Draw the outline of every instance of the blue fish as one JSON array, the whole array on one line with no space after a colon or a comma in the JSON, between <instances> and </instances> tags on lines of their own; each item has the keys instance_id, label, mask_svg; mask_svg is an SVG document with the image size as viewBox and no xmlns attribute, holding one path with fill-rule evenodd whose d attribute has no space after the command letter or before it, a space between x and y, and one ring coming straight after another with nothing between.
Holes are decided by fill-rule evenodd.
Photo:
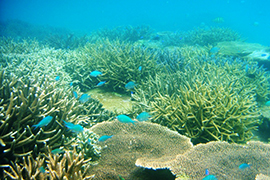
<instances>
[{"instance_id":1,"label":"blue fish","mask_svg":"<svg viewBox=\"0 0 270 180\"><path fill-rule=\"evenodd\" d=\"M248 63L245 67L245 72L248 73L249 67Z\"/></svg>"},{"instance_id":2,"label":"blue fish","mask_svg":"<svg viewBox=\"0 0 270 180\"><path fill-rule=\"evenodd\" d=\"M69 82L71 83L68 85L73 86L73 82Z\"/></svg>"},{"instance_id":3,"label":"blue fish","mask_svg":"<svg viewBox=\"0 0 270 180\"><path fill-rule=\"evenodd\" d=\"M206 176L209 175L209 170L207 169L206 168L205 173Z\"/></svg>"},{"instance_id":4,"label":"blue fish","mask_svg":"<svg viewBox=\"0 0 270 180\"><path fill-rule=\"evenodd\" d=\"M210 52L211 54L215 54L219 52L220 48L216 47L212 47L214 48L211 48Z\"/></svg>"},{"instance_id":5,"label":"blue fish","mask_svg":"<svg viewBox=\"0 0 270 180\"><path fill-rule=\"evenodd\" d=\"M106 82L107 81L102 81L98 83L97 86L98 87L99 87L105 84Z\"/></svg>"},{"instance_id":6,"label":"blue fish","mask_svg":"<svg viewBox=\"0 0 270 180\"><path fill-rule=\"evenodd\" d=\"M264 53L260 55L262 56L260 57L264 57L268 55Z\"/></svg>"},{"instance_id":7,"label":"blue fish","mask_svg":"<svg viewBox=\"0 0 270 180\"><path fill-rule=\"evenodd\" d=\"M270 106L270 101L268 101L264 104L267 106Z\"/></svg>"},{"instance_id":8,"label":"blue fish","mask_svg":"<svg viewBox=\"0 0 270 180\"><path fill-rule=\"evenodd\" d=\"M242 170L249 168L251 167L249 166L251 165L244 163L240 165L239 164L239 169Z\"/></svg>"},{"instance_id":9,"label":"blue fish","mask_svg":"<svg viewBox=\"0 0 270 180\"><path fill-rule=\"evenodd\" d=\"M109 136L108 135L105 135L101 136L98 140L99 142L103 142L113 137L113 135Z\"/></svg>"},{"instance_id":10,"label":"blue fish","mask_svg":"<svg viewBox=\"0 0 270 180\"><path fill-rule=\"evenodd\" d=\"M60 76L56 76L55 79L57 81L61 80L60 79Z\"/></svg>"},{"instance_id":11,"label":"blue fish","mask_svg":"<svg viewBox=\"0 0 270 180\"><path fill-rule=\"evenodd\" d=\"M138 121L146 121L152 116L150 114L146 112L143 112L139 114L136 118Z\"/></svg>"},{"instance_id":12,"label":"blue fish","mask_svg":"<svg viewBox=\"0 0 270 180\"><path fill-rule=\"evenodd\" d=\"M41 127L46 126L50 123L53 118L52 116L48 116L44 118L37 124L32 126L35 127L34 129L38 128L36 127Z\"/></svg>"},{"instance_id":13,"label":"blue fish","mask_svg":"<svg viewBox=\"0 0 270 180\"><path fill-rule=\"evenodd\" d=\"M136 82L130 81L125 85L126 90L127 89L133 89L137 84L134 83Z\"/></svg>"},{"instance_id":14,"label":"blue fish","mask_svg":"<svg viewBox=\"0 0 270 180\"><path fill-rule=\"evenodd\" d=\"M142 66L139 66L138 70L141 71L142 71Z\"/></svg>"},{"instance_id":15,"label":"blue fish","mask_svg":"<svg viewBox=\"0 0 270 180\"><path fill-rule=\"evenodd\" d=\"M73 91L73 94L76 99L78 98L78 95L76 91Z\"/></svg>"},{"instance_id":16,"label":"blue fish","mask_svg":"<svg viewBox=\"0 0 270 180\"><path fill-rule=\"evenodd\" d=\"M63 120L65 124L66 127L70 130L76 133L79 133L83 131L84 130L82 126L78 124L76 125L72 123L68 122L67 122Z\"/></svg>"},{"instance_id":17,"label":"blue fish","mask_svg":"<svg viewBox=\"0 0 270 180\"><path fill-rule=\"evenodd\" d=\"M89 76L96 77L100 75L102 75L102 72L98 71L93 71L89 74L91 75Z\"/></svg>"},{"instance_id":18,"label":"blue fish","mask_svg":"<svg viewBox=\"0 0 270 180\"><path fill-rule=\"evenodd\" d=\"M53 154L58 154L66 152L62 150L63 149L57 148L55 149L54 149L50 152Z\"/></svg>"},{"instance_id":19,"label":"blue fish","mask_svg":"<svg viewBox=\"0 0 270 180\"><path fill-rule=\"evenodd\" d=\"M208 175L201 180L219 180L213 175Z\"/></svg>"},{"instance_id":20,"label":"blue fish","mask_svg":"<svg viewBox=\"0 0 270 180\"><path fill-rule=\"evenodd\" d=\"M87 102L90 98L90 95L86 94L83 94L79 99L80 102L83 103Z\"/></svg>"},{"instance_id":21,"label":"blue fish","mask_svg":"<svg viewBox=\"0 0 270 180\"><path fill-rule=\"evenodd\" d=\"M45 170L43 166L42 165L39 169L41 173L45 173Z\"/></svg>"},{"instance_id":22,"label":"blue fish","mask_svg":"<svg viewBox=\"0 0 270 180\"><path fill-rule=\"evenodd\" d=\"M131 123L133 124L137 121L132 120L131 118L127 116L122 114L123 115L119 115L115 118L118 120L122 123Z\"/></svg>"}]
</instances>

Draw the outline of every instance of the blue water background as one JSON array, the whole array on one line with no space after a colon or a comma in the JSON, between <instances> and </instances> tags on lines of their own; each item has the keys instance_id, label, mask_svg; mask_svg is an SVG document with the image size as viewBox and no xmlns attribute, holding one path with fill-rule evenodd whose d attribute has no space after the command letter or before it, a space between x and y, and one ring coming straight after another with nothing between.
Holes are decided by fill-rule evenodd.
<instances>
[{"instance_id":1,"label":"blue water background","mask_svg":"<svg viewBox=\"0 0 270 180\"><path fill-rule=\"evenodd\" d=\"M247 42L257 42L269 46L270 44L270 37L269 33L270 27L270 14L269 10L270 4L270 0L166 0L135 0L131 1L127 0L45 0L0 0L0 21L15 19L22 20L33 24L44 25L48 25L56 27L63 27L72 30L87 33L102 28L110 28L123 25L149 25L157 31L184 31L191 30L204 24L208 26L224 27L228 27L240 33L242 37L247 38ZM216 23L212 20L218 17L224 18L224 23Z\"/></svg>"}]
</instances>

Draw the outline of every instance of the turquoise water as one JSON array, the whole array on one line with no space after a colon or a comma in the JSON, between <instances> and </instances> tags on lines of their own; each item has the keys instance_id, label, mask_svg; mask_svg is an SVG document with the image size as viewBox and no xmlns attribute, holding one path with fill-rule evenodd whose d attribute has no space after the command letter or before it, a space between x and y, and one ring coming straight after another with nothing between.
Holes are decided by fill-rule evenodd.
<instances>
[{"instance_id":1,"label":"turquoise water","mask_svg":"<svg viewBox=\"0 0 270 180\"><path fill-rule=\"evenodd\" d=\"M105 0L100 1L94 0L89 1L85 0L74 1L68 0L63 1L59 0L1 0L0 5L0 21L12 19L16 19L35 24L47 25L66 28L78 31L89 32L105 27L109 28L124 25L131 25L133 26L145 24L150 26L158 31L185 31L190 30L203 24L210 26L229 27L243 35L250 42L256 42L268 46L270 45L270 37L268 33L270 26L269 20L270 16L269 8L270 2L265 0L174 0L138 0L134 1L126 0L119 0L115 1ZM212 20L219 17L223 18L225 22L218 24Z\"/></svg>"}]
</instances>

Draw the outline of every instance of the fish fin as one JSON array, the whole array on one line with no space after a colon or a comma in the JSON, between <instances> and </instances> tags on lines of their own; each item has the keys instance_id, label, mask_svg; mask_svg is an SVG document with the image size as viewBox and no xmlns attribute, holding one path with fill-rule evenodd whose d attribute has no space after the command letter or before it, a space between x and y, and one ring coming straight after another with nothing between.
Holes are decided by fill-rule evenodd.
<instances>
[{"instance_id":1,"label":"fish fin","mask_svg":"<svg viewBox=\"0 0 270 180\"><path fill-rule=\"evenodd\" d=\"M31 127L34 127L34 131L37 127L40 127L38 125L34 125Z\"/></svg>"}]
</instances>

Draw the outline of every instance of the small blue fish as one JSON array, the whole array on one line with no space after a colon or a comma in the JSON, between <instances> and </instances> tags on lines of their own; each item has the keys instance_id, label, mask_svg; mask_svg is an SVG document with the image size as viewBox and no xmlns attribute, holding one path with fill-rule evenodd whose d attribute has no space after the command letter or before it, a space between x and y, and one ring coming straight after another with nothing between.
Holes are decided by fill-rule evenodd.
<instances>
[{"instance_id":1,"label":"small blue fish","mask_svg":"<svg viewBox=\"0 0 270 180\"><path fill-rule=\"evenodd\" d=\"M55 149L54 149L50 152L53 154L58 154L66 152L62 150L63 149L57 148Z\"/></svg>"},{"instance_id":2,"label":"small blue fish","mask_svg":"<svg viewBox=\"0 0 270 180\"><path fill-rule=\"evenodd\" d=\"M150 114L146 112L143 112L141 113L135 118L139 121L145 121L149 120L150 117L151 119L151 115Z\"/></svg>"},{"instance_id":3,"label":"small blue fish","mask_svg":"<svg viewBox=\"0 0 270 180\"><path fill-rule=\"evenodd\" d=\"M43 166L42 165L39 169L41 173L45 173L45 170Z\"/></svg>"},{"instance_id":4,"label":"small blue fish","mask_svg":"<svg viewBox=\"0 0 270 180\"><path fill-rule=\"evenodd\" d=\"M71 83L68 85L73 86L73 82L69 82Z\"/></svg>"},{"instance_id":5,"label":"small blue fish","mask_svg":"<svg viewBox=\"0 0 270 180\"><path fill-rule=\"evenodd\" d=\"M267 106L270 106L270 101L268 101L264 104Z\"/></svg>"},{"instance_id":6,"label":"small blue fish","mask_svg":"<svg viewBox=\"0 0 270 180\"><path fill-rule=\"evenodd\" d=\"M48 116L44 118L37 124L32 126L35 127L34 129L38 128L36 127L41 127L46 126L50 123L53 118L52 116Z\"/></svg>"},{"instance_id":7,"label":"small blue fish","mask_svg":"<svg viewBox=\"0 0 270 180\"><path fill-rule=\"evenodd\" d=\"M219 52L220 48L216 47L212 47L214 48L211 48L210 52L211 54L215 54Z\"/></svg>"},{"instance_id":8,"label":"small blue fish","mask_svg":"<svg viewBox=\"0 0 270 180\"><path fill-rule=\"evenodd\" d=\"M98 140L99 142L103 142L113 137L113 135L109 136L108 135L105 135L101 136Z\"/></svg>"},{"instance_id":9,"label":"small blue fish","mask_svg":"<svg viewBox=\"0 0 270 180\"><path fill-rule=\"evenodd\" d=\"M132 120L131 118L127 116L122 114L123 115L119 115L115 118L118 120L122 123L131 123L133 124L137 121Z\"/></svg>"},{"instance_id":10,"label":"small blue fish","mask_svg":"<svg viewBox=\"0 0 270 180\"><path fill-rule=\"evenodd\" d=\"M96 77L100 75L102 75L102 72L98 71L93 71L89 74L91 75L89 76Z\"/></svg>"},{"instance_id":11,"label":"small blue fish","mask_svg":"<svg viewBox=\"0 0 270 180\"><path fill-rule=\"evenodd\" d=\"M102 81L98 83L97 86L98 87L99 87L105 84L106 82L107 81Z\"/></svg>"},{"instance_id":12,"label":"small blue fish","mask_svg":"<svg viewBox=\"0 0 270 180\"><path fill-rule=\"evenodd\" d=\"M139 66L138 70L141 71L142 71L142 66Z\"/></svg>"},{"instance_id":13,"label":"small blue fish","mask_svg":"<svg viewBox=\"0 0 270 180\"><path fill-rule=\"evenodd\" d=\"M78 98L78 95L76 91L73 91L73 94L76 99Z\"/></svg>"},{"instance_id":14,"label":"small blue fish","mask_svg":"<svg viewBox=\"0 0 270 180\"><path fill-rule=\"evenodd\" d=\"M248 73L249 67L248 63L245 67L245 72Z\"/></svg>"},{"instance_id":15,"label":"small blue fish","mask_svg":"<svg viewBox=\"0 0 270 180\"><path fill-rule=\"evenodd\" d=\"M268 55L264 53L260 55L262 56L260 57L264 57Z\"/></svg>"},{"instance_id":16,"label":"small blue fish","mask_svg":"<svg viewBox=\"0 0 270 180\"><path fill-rule=\"evenodd\" d=\"M208 175L201 180L219 180L213 175Z\"/></svg>"},{"instance_id":17,"label":"small blue fish","mask_svg":"<svg viewBox=\"0 0 270 180\"><path fill-rule=\"evenodd\" d=\"M90 98L90 95L86 94L83 94L79 99L80 102L83 103L87 102Z\"/></svg>"},{"instance_id":18,"label":"small blue fish","mask_svg":"<svg viewBox=\"0 0 270 180\"><path fill-rule=\"evenodd\" d=\"M56 76L55 79L57 81L61 80L60 79L60 76Z\"/></svg>"},{"instance_id":19,"label":"small blue fish","mask_svg":"<svg viewBox=\"0 0 270 180\"><path fill-rule=\"evenodd\" d=\"M249 166L251 165L244 163L240 165L239 164L239 169L242 170L249 168L251 167Z\"/></svg>"},{"instance_id":20,"label":"small blue fish","mask_svg":"<svg viewBox=\"0 0 270 180\"><path fill-rule=\"evenodd\" d=\"M206 168L205 173L206 176L209 175L209 170L207 169Z\"/></svg>"},{"instance_id":21,"label":"small blue fish","mask_svg":"<svg viewBox=\"0 0 270 180\"><path fill-rule=\"evenodd\" d=\"M138 85L134 83L136 82L130 81L125 85L126 90L127 89L132 89L136 86Z\"/></svg>"},{"instance_id":22,"label":"small blue fish","mask_svg":"<svg viewBox=\"0 0 270 180\"><path fill-rule=\"evenodd\" d=\"M83 131L84 130L82 126L78 124L76 125L72 123L68 122L67 122L63 120L65 124L66 127L70 130L76 133L79 133Z\"/></svg>"}]
</instances>

